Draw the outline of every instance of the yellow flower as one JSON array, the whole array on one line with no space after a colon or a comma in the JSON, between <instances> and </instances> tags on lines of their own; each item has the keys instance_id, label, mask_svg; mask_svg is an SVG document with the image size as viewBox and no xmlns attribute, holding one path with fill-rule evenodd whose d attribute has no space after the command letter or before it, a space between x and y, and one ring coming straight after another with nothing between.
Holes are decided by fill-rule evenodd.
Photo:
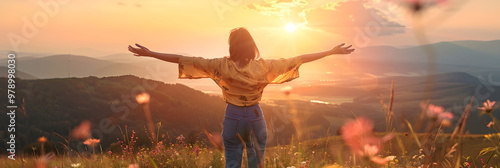
<instances>
[{"instance_id":1,"label":"yellow flower","mask_svg":"<svg viewBox=\"0 0 500 168\"><path fill-rule=\"evenodd\" d=\"M43 143L45 143L47 140L47 138L43 136L38 138L38 142Z\"/></svg>"}]
</instances>

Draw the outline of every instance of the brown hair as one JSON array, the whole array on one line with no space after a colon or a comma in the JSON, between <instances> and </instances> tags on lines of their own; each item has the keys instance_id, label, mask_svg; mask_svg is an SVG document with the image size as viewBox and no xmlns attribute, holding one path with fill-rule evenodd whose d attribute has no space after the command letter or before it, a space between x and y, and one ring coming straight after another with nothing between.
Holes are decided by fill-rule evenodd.
<instances>
[{"instance_id":1,"label":"brown hair","mask_svg":"<svg viewBox=\"0 0 500 168\"><path fill-rule=\"evenodd\" d=\"M242 64L243 65L247 65L250 61L250 60L259 58L259 51L252 37L248 31L248 30L242 27L232 29L229 38L229 48L230 56L229 58L234 62L238 62Z\"/></svg>"}]
</instances>

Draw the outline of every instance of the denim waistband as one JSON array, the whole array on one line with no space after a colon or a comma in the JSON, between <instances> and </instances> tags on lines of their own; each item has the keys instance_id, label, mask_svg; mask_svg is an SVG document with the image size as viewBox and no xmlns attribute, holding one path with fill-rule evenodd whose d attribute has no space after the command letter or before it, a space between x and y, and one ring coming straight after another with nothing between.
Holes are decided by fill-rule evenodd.
<instances>
[{"instance_id":1,"label":"denim waistband","mask_svg":"<svg viewBox=\"0 0 500 168\"><path fill-rule=\"evenodd\" d=\"M263 116L262 111L259 104L257 104L250 106L238 106L228 103L226 109L226 116L229 115L234 114L232 115L245 116L255 116L260 117L258 116ZM232 114L228 114L229 113L230 113Z\"/></svg>"},{"instance_id":2,"label":"denim waistband","mask_svg":"<svg viewBox=\"0 0 500 168\"><path fill-rule=\"evenodd\" d=\"M242 109L247 108L260 108L259 103L255 104L256 105L244 106L239 106L229 103L227 103L229 107L240 108Z\"/></svg>"}]
</instances>

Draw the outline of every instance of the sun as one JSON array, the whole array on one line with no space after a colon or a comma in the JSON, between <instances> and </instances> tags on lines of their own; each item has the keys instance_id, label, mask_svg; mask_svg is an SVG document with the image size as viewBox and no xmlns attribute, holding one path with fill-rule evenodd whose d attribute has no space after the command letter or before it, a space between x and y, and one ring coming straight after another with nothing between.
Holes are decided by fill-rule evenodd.
<instances>
[{"instance_id":1,"label":"sun","mask_svg":"<svg viewBox=\"0 0 500 168\"><path fill-rule=\"evenodd\" d=\"M285 27L288 32L295 32L297 28L295 24L290 22L290 23L287 24L286 27Z\"/></svg>"}]
</instances>

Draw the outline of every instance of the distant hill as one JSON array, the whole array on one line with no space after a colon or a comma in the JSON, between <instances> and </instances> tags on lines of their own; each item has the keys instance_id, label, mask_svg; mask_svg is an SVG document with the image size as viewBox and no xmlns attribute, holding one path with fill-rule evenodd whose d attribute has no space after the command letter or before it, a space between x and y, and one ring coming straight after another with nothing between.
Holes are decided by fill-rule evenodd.
<instances>
[{"instance_id":1,"label":"distant hill","mask_svg":"<svg viewBox=\"0 0 500 168\"><path fill-rule=\"evenodd\" d=\"M92 57L66 54L64 55L54 55L37 58L33 57L17 57L17 70L27 73L42 79L55 78L82 77L95 76L100 77L126 75L132 75L145 77L149 79L160 80L164 82L175 82L177 79L177 65L171 64L150 58L135 58L131 54L127 57L123 55L117 56L114 60L100 59ZM6 63L6 59L1 59L0 63ZM119 61L120 56L124 59L129 61Z\"/></svg>"},{"instance_id":2,"label":"distant hill","mask_svg":"<svg viewBox=\"0 0 500 168\"><path fill-rule=\"evenodd\" d=\"M436 73L461 72L465 72L477 74L483 70L494 68L497 72L499 69L497 62L500 62L500 40L492 41L462 41L442 42L419 46L404 48L398 48L387 46L377 46L362 48L355 54L351 58L351 68L362 69L373 74L382 75L389 72L397 73L414 72L422 74L427 73L428 59L425 50L429 49L435 53L435 60L430 61L436 64Z\"/></svg>"},{"instance_id":3,"label":"distant hill","mask_svg":"<svg viewBox=\"0 0 500 168\"><path fill-rule=\"evenodd\" d=\"M435 66L436 70L430 74L458 72L466 72L475 75L486 75L500 73L500 68L497 64L500 60L500 39L492 41L457 41L441 42L419 46L403 48L397 48L389 46L375 46L357 49L353 54L346 56L334 56L303 65L300 71L302 75L301 79L313 82L326 77L337 80L347 79L352 75L363 73L369 73L378 76L404 76L408 74L417 75L426 75L429 64L424 49L432 49L436 54ZM40 78L58 78L95 76L99 77L123 75L133 75L166 82L177 82L177 65L168 63L151 58L137 57L130 53L120 53L112 54L102 53L98 55L99 51L85 48L81 50L93 52L77 52L81 53L87 53L91 55L72 55L68 54L58 55L46 55L30 53L18 53L18 70ZM323 74L325 72L334 72L335 76ZM168 73L170 77L157 77ZM6 59L0 59L0 64L5 63ZM156 78L148 76L156 76Z\"/></svg>"},{"instance_id":4,"label":"distant hill","mask_svg":"<svg viewBox=\"0 0 500 168\"><path fill-rule=\"evenodd\" d=\"M17 77L15 78L26 79L38 79L38 78L34 76L24 72L17 70L16 71L15 76ZM5 72L1 74L0 73L0 77L7 77L8 73L7 74L8 69L7 67L1 66L0 67L0 72Z\"/></svg>"},{"instance_id":5,"label":"distant hill","mask_svg":"<svg viewBox=\"0 0 500 168\"><path fill-rule=\"evenodd\" d=\"M360 79L349 82L339 82L331 85L327 85L294 87L293 92L295 94L306 96L316 96L321 100L326 100L338 98L351 99L353 103L343 103L339 106L342 108L350 106L349 110L356 114L368 115L375 119L384 120L384 116L381 112L381 107L380 102L382 97L386 104L389 100L391 81L395 81L395 87L394 110L398 117L403 117L415 119L420 113L420 102L424 101L428 98L428 94L432 94L431 103L444 107L455 115L455 120L457 120L463 111L466 104L471 96L476 96L473 108L469 119L469 123L475 123L467 125L467 129L472 133L489 133L493 131L484 127L491 119L487 116L480 116L477 107L480 107L486 99L495 100L500 100L500 85L488 84L486 87L485 82L467 73L461 72L455 72L428 76L404 77L382 77L377 79L377 87L372 90L365 90L360 87ZM427 80L434 77L434 82L430 83ZM500 113L495 113L496 118L500 118ZM431 92L428 92L427 87L431 87ZM365 109L371 106L370 110Z\"/></svg>"}]
</instances>

